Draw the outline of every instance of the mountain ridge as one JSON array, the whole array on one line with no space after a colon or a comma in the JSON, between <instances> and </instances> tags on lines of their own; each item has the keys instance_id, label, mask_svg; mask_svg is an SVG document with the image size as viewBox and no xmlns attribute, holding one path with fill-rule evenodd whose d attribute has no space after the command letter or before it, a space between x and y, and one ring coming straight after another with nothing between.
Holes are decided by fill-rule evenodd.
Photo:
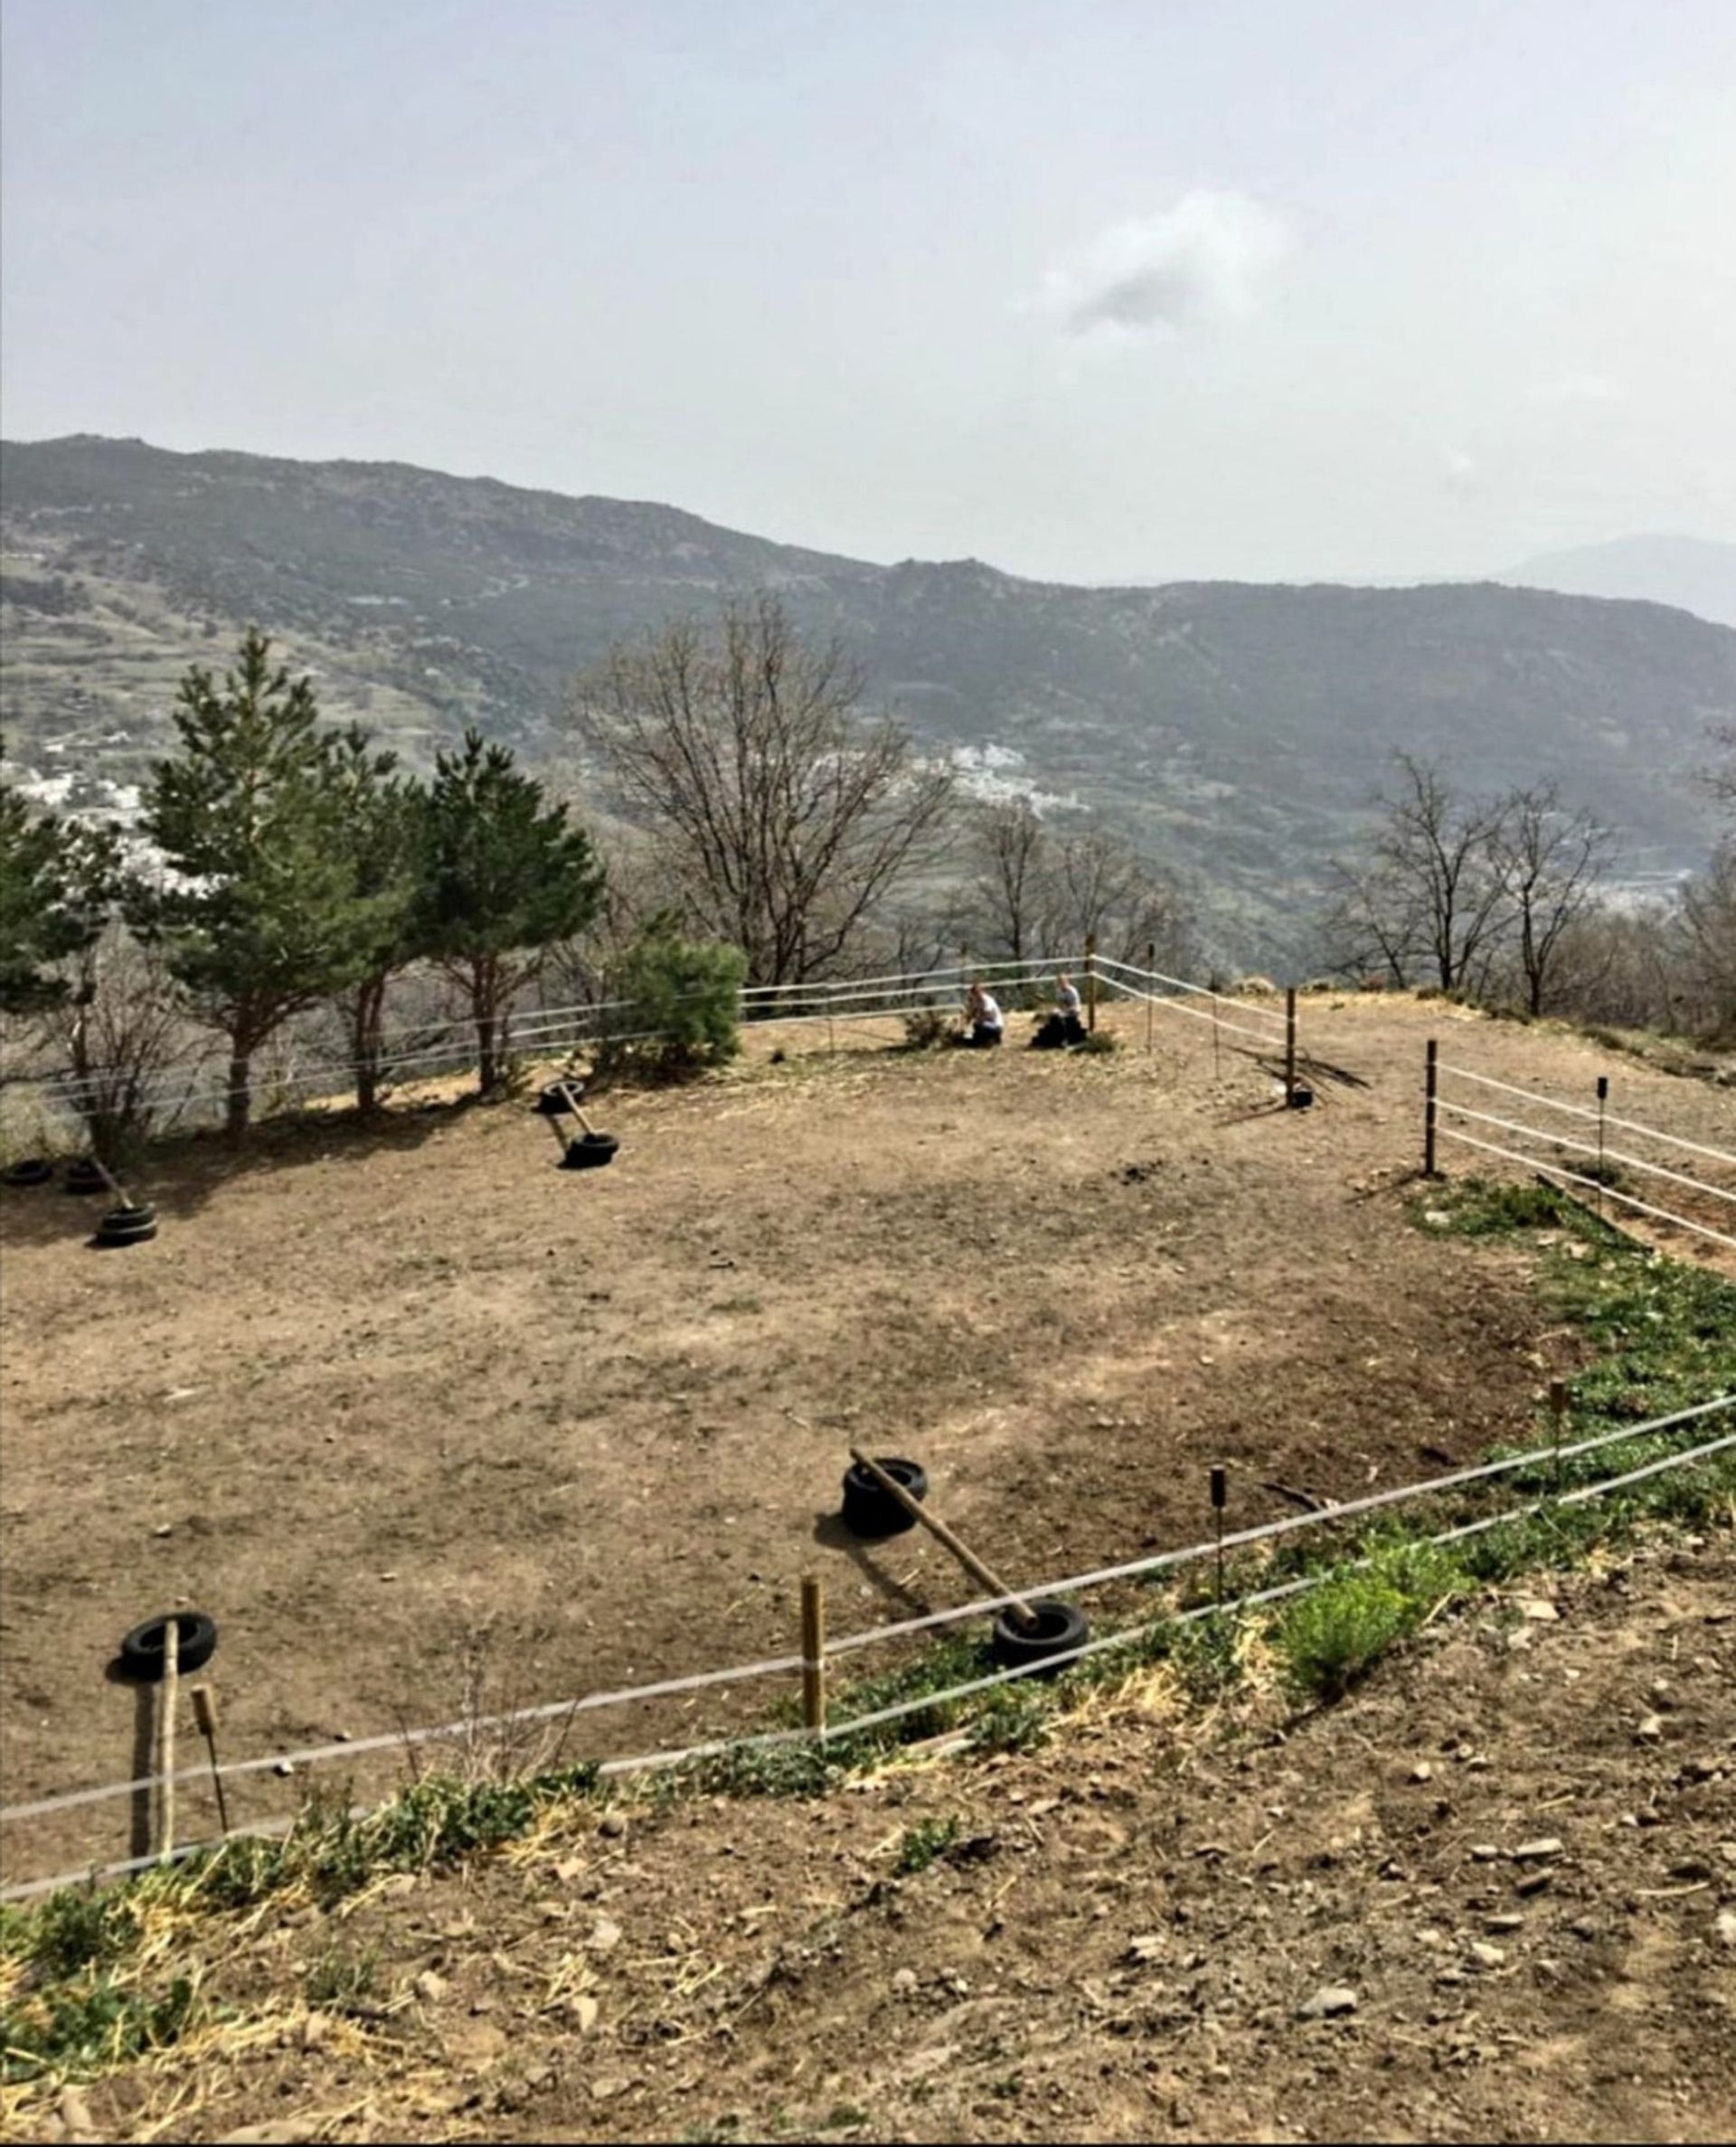
<instances>
[{"instance_id":1,"label":"mountain ridge","mask_svg":"<svg viewBox=\"0 0 1736 2147\"><path fill-rule=\"evenodd\" d=\"M186 454L90 436L0 446L0 540L7 725L17 758L133 781L166 741L175 682L189 660L212 661L250 619L279 637L290 659L316 670L328 714L366 721L419 765L472 721L514 742L531 763L582 774L566 703L571 681L617 641L760 587L780 592L805 630L842 633L863 660L873 700L892 705L938 750L1000 748L1012 781L1096 809L1196 880L1234 941L1267 959L1303 960L1299 916L1317 902L1326 859L1352 838L1386 757L1397 749L1443 755L1481 788L1548 776L1626 828L1646 869L1684 871L1703 856L1711 824L1691 785L1710 724L1736 716L1736 632L1652 603L1610 602L1485 582L1388 588L1200 582L1094 589L1024 580L978 560L873 563L738 532L665 504L570 496L392 463L299 461L228 449Z\"/></svg>"}]
</instances>

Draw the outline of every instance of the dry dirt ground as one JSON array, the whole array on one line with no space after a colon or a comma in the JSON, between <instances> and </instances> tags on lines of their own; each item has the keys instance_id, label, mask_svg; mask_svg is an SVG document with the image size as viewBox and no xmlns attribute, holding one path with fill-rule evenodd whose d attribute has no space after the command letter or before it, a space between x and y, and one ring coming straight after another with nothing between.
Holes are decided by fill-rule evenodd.
<instances>
[{"instance_id":1,"label":"dry dirt ground","mask_svg":"<svg viewBox=\"0 0 1736 2147\"><path fill-rule=\"evenodd\" d=\"M1726 1146L1736 1130L1732 1093L1646 1070L1564 1036L1396 1001L1307 999L1304 1042L1368 1078L1305 1112L1273 1111L1269 1077L1187 1021L1122 1009L1114 1056L891 1053L896 1025L774 1064L763 1033L741 1069L695 1091L611 1094L597 1110L624 1145L608 1171L561 1173L547 1128L525 1108L403 1110L382 1132L341 1120L266 1130L240 1166L203 1141L162 1158L147 1183L165 1221L154 1245L98 1257L80 1242L90 1219L61 1190L5 1194L4 1730L7 1802L134 1772L135 1696L104 1678L118 1640L135 1620L184 1602L215 1614L225 1758L448 1719L468 1704L537 1701L790 1651L802 1572L821 1574L837 1632L975 1594L928 1538L854 1546L835 1521L846 1441L925 1462L936 1507L1024 1585L1205 1534L1207 1464L1229 1464L1232 1522L1291 1510L1274 1483L1330 1498L1417 1478L1521 1431L1572 1342L1541 1330L1523 1253L1432 1237L1405 1221L1396 1182L1417 1163L1423 1036L1492 1074L1583 1097L1607 1068L1624 1112ZM762 1684L583 1717L565 1756L653 1751L739 1722L781 1688ZM5 1876L18 1879L129 1851L137 1818L122 1801L5 1828ZM236 1821L289 1810L299 1786L266 1773L234 1784ZM359 1794L385 1787L397 1758L347 1770ZM184 1797L183 1834L210 1830L208 1799Z\"/></svg>"},{"instance_id":2,"label":"dry dirt ground","mask_svg":"<svg viewBox=\"0 0 1736 2147\"><path fill-rule=\"evenodd\" d=\"M1158 1670L1095 1700L1037 1752L899 1766L824 1801L581 1807L467 1877L390 1879L340 1916L269 1915L212 1929L198 1953L241 2023L24 2116L28 2136L250 2142L430 2140L1730 2140L1736 2123L1736 1551L1725 1529L1462 1607L1334 1710L1288 1717L1252 1664L1252 1690L1202 1718ZM308 1977L365 1963L365 2000L341 2017L307 2006ZM950 1845L919 1871L905 1846L922 1827Z\"/></svg>"}]
</instances>

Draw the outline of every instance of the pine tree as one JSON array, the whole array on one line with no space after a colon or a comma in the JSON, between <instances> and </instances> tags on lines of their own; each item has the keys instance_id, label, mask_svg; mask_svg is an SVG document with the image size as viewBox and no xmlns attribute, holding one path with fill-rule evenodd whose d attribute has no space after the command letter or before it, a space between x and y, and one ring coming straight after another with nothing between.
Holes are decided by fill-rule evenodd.
<instances>
[{"instance_id":1,"label":"pine tree","mask_svg":"<svg viewBox=\"0 0 1736 2147\"><path fill-rule=\"evenodd\" d=\"M330 741L331 769L341 803L344 839L351 862L354 896L373 905L373 921L362 973L339 996L348 1025L358 1108L365 1113L377 1109L383 1061L383 1011L391 978L426 951L417 934L423 919L419 900L427 828L427 792L410 778L399 772L397 756L389 750L375 752L363 727L354 724Z\"/></svg>"},{"instance_id":2,"label":"pine tree","mask_svg":"<svg viewBox=\"0 0 1736 2147\"><path fill-rule=\"evenodd\" d=\"M427 807L427 846L419 936L439 964L467 992L477 1034L480 1090L486 1095L497 1092L501 1078L501 1021L515 992L539 970L552 944L571 937L592 921L601 902L604 877L587 834L568 822L566 805L549 803L541 785L517 770L510 748L489 744L472 728L458 752L439 754Z\"/></svg>"},{"instance_id":3,"label":"pine tree","mask_svg":"<svg viewBox=\"0 0 1736 2147\"><path fill-rule=\"evenodd\" d=\"M194 665L183 678L175 718L181 751L155 765L142 823L170 868L160 884L139 893L130 909L136 930L159 946L196 1014L227 1036L230 1046L227 1121L231 1139L244 1133L250 1113L251 1057L283 1020L351 982L365 967L380 903L357 893L344 831L343 803L311 682L271 663L269 638L250 627L220 689L211 672Z\"/></svg>"},{"instance_id":4,"label":"pine tree","mask_svg":"<svg viewBox=\"0 0 1736 2147\"><path fill-rule=\"evenodd\" d=\"M68 980L53 973L55 966L82 952L99 935L120 891L119 840L110 829L90 827L33 809L17 788L0 780L0 1009L13 1014L46 1011L65 1000Z\"/></svg>"}]
</instances>

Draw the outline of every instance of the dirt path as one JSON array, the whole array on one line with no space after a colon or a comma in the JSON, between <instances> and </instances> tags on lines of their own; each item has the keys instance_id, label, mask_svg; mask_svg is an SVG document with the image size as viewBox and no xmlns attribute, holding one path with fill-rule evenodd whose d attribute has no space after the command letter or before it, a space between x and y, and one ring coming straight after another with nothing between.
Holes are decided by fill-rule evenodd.
<instances>
[{"instance_id":1,"label":"dirt path","mask_svg":"<svg viewBox=\"0 0 1736 2147\"><path fill-rule=\"evenodd\" d=\"M825 1575L838 1631L960 1600L961 1578L925 1539L873 1553L842 1540L833 1520L845 1440L924 1461L939 1509L1028 1583L1202 1534L1208 1463L1229 1463L1235 1518L1288 1511L1271 1482L1335 1497L1422 1475L1521 1430L1567 1341L1539 1333L1522 1256L1432 1239L1406 1224L1389 1184L1416 1162L1422 1036L1452 1024L1455 1052L1501 1077L1581 1094L1610 1061L1580 1042L1437 1009L1354 999L1307 1003L1305 1037L1372 1082L1304 1113L1268 1112L1269 1080L1239 1056L1213 1081L1210 1033L1171 1017L1147 1057L1142 1009L1116 1016L1128 1048L1110 1058L886 1054L855 1030L838 1054L766 1063L767 1036L738 1077L695 1092L608 1099L623 1154L608 1172L561 1174L547 1131L525 1109L410 1113L371 1140L345 1122L266 1133L245 1169L203 1144L162 1167L150 1188L165 1218L155 1246L97 1259L61 1192L5 1196L4 1721L7 1801L131 1773L135 1704L102 1669L127 1625L179 1600L216 1615L226 1751L233 1756L627 1683L789 1650L801 1572ZM769 1686L585 1718L585 1751L636 1751L705 1734L767 1704ZM5 1830L7 1877L128 1851L128 1809L114 1803ZM1620 1063L1610 1067L1626 1110L1704 1140L1736 1137L1736 1099ZM237 1785L237 1819L287 1808L298 1790L267 1774ZM184 1824L211 1822L195 1793Z\"/></svg>"}]
</instances>

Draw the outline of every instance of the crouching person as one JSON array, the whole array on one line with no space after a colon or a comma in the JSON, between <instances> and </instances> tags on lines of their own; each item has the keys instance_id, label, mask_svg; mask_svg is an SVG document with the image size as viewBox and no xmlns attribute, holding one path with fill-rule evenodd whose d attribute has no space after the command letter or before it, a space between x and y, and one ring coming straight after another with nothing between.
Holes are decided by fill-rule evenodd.
<instances>
[{"instance_id":1,"label":"crouching person","mask_svg":"<svg viewBox=\"0 0 1736 2147\"><path fill-rule=\"evenodd\" d=\"M1056 979L1054 1007L1032 1041L1034 1048L1052 1049L1084 1043L1087 1033L1083 1019L1080 995L1068 975L1061 973Z\"/></svg>"},{"instance_id":2,"label":"crouching person","mask_svg":"<svg viewBox=\"0 0 1736 2147\"><path fill-rule=\"evenodd\" d=\"M1004 1017L996 1001L979 982L973 982L969 988L964 1012L964 1027L961 1040L967 1047L980 1048L999 1046L1003 1041Z\"/></svg>"}]
</instances>

